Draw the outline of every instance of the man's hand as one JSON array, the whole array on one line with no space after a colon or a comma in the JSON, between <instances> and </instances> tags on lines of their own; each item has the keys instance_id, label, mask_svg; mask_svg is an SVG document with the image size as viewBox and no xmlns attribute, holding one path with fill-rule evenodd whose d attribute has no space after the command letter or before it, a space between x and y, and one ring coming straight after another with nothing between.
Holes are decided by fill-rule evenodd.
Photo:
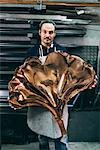
<instances>
[{"instance_id":1,"label":"man's hand","mask_svg":"<svg viewBox=\"0 0 100 150\"><path fill-rule=\"evenodd\" d=\"M95 88L97 84L98 78L96 74L95 77L93 84L88 88L90 89Z\"/></svg>"}]
</instances>

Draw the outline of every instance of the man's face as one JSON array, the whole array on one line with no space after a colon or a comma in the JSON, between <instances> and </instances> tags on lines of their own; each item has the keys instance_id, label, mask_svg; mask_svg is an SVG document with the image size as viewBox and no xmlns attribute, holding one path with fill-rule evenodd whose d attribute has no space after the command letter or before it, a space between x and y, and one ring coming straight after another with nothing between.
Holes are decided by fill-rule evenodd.
<instances>
[{"instance_id":1,"label":"man's face","mask_svg":"<svg viewBox=\"0 0 100 150\"><path fill-rule=\"evenodd\" d=\"M41 44L45 46L50 46L55 37L56 33L55 32L55 28L53 24L51 23L44 23L41 28L41 30L39 30L39 34L41 39Z\"/></svg>"}]
</instances>

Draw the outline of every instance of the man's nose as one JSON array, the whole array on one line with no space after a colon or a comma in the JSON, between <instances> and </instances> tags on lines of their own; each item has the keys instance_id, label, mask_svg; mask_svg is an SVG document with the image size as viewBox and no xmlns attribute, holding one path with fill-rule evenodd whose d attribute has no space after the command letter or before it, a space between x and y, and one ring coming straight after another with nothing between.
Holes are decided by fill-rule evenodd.
<instances>
[{"instance_id":1,"label":"man's nose","mask_svg":"<svg viewBox=\"0 0 100 150\"><path fill-rule=\"evenodd\" d=\"M49 32L47 32L46 35L47 37L50 36Z\"/></svg>"}]
</instances>

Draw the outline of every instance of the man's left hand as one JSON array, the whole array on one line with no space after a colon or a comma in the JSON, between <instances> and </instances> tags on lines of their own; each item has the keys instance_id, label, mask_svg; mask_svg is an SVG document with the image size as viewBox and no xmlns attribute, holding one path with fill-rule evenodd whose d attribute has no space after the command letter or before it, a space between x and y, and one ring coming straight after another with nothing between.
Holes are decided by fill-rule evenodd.
<instances>
[{"instance_id":1,"label":"man's left hand","mask_svg":"<svg viewBox=\"0 0 100 150\"><path fill-rule=\"evenodd\" d=\"M91 89L96 87L98 78L96 74L95 77L93 84L88 88Z\"/></svg>"}]
</instances>

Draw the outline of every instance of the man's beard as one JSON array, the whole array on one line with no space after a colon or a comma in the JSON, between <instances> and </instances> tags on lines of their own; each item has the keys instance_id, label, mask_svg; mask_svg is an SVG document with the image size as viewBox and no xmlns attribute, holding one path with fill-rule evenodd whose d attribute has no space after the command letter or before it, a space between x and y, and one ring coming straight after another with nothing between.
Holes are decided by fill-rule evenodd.
<instances>
[{"instance_id":1,"label":"man's beard","mask_svg":"<svg viewBox=\"0 0 100 150\"><path fill-rule=\"evenodd\" d=\"M41 44L47 47L48 45L50 47L52 43L52 40L49 38L43 38L45 39L41 41Z\"/></svg>"},{"instance_id":2,"label":"man's beard","mask_svg":"<svg viewBox=\"0 0 100 150\"><path fill-rule=\"evenodd\" d=\"M46 44L51 44L52 42L52 40L48 38L44 38L46 39L44 40Z\"/></svg>"}]
</instances>

